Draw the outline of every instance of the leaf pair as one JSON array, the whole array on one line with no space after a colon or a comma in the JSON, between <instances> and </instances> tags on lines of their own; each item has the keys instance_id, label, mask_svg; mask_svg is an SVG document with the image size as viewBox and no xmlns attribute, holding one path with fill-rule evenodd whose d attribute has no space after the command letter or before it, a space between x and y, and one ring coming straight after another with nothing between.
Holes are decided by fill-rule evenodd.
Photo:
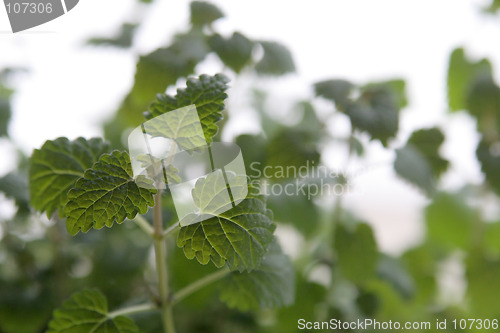
<instances>
[{"instance_id":1,"label":"leaf pair","mask_svg":"<svg viewBox=\"0 0 500 333\"><path fill-rule=\"evenodd\" d=\"M401 80L394 80L377 83L371 83L357 88L353 83L345 80L336 79L319 82L314 85L315 89L316 95L330 100L335 103L336 107L347 115L350 119L352 127L361 131L368 133L372 139L377 139L385 146L387 146L388 140L396 135L398 130L399 116L399 112L407 103L405 92L405 82ZM353 99L353 95L357 90L359 97Z\"/></svg>"},{"instance_id":2,"label":"leaf pair","mask_svg":"<svg viewBox=\"0 0 500 333\"><path fill-rule=\"evenodd\" d=\"M121 223L127 218L134 218L136 214L146 212L148 207L154 204L153 195L156 191L140 188L133 180L133 175L129 157L126 152L115 151L110 154L103 154L109 150L109 145L100 139L86 140L82 138L71 141L65 138L60 138L53 141L47 141L41 149L34 151L30 161L30 187L31 201L34 208L41 211L46 211L49 217L57 210L61 217L67 216L66 224L69 233L75 235L80 229L86 233L92 226L99 229L106 225L110 228L114 222Z\"/></svg>"}]
</instances>

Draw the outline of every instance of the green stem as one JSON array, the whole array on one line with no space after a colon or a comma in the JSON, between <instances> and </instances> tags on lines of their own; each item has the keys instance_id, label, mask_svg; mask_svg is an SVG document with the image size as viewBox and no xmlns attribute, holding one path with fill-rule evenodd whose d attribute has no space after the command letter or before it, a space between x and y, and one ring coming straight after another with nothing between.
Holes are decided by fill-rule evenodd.
<instances>
[{"instance_id":1,"label":"green stem","mask_svg":"<svg viewBox=\"0 0 500 333\"><path fill-rule=\"evenodd\" d=\"M134 219L133 221L147 234L152 237L153 237L154 233L154 229L144 217L140 215L137 215Z\"/></svg>"},{"instance_id":2,"label":"green stem","mask_svg":"<svg viewBox=\"0 0 500 333\"><path fill-rule=\"evenodd\" d=\"M111 319L112 319L119 316L124 316L129 315L146 312L150 312L158 309L158 308L155 304L151 304L147 303L149 304L143 304L129 307L121 309L108 313L107 317Z\"/></svg>"},{"instance_id":3,"label":"green stem","mask_svg":"<svg viewBox=\"0 0 500 333\"><path fill-rule=\"evenodd\" d=\"M155 203L153 215L154 225L154 234L153 232L156 266L158 277L158 286L160 297L160 303L161 307L163 324L165 333L175 333L175 329L173 321L173 317L171 311L171 305L169 301L168 279L166 261L166 249L165 242L163 238L162 207L161 189L155 196Z\"/></svg>"},{"instance_id":4,"label":"green stem","mask_svg":"<svg viewBox=\"0 0 500 333\"><path fill-rule=\"evenodd\" d=\"M212 283L217 281L221 279L230 273L229 269L226 267L204 277L194 282L182 289L175 293L172 299L172 304L176 304L195 292Z\"/></svg>"}]
</instances>

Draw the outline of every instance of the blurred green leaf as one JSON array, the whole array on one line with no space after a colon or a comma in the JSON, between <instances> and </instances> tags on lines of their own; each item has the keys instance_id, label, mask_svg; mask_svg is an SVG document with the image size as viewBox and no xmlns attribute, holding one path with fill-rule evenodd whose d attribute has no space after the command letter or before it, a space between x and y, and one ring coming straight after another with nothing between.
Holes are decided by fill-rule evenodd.
<instances>
[{"instance_id":1,"label":"blurred green leaf","mask_svg":"<svg viewBox=\"0 0 500 333\"><path fill-rule=\"evenodd\" d=\"M317 231L320 216L318 208L312 200L306 196L297 194L298 195L287 195L284 191L278 195L270 194L267 200L268 206L273 212L275 221L292 225L304 235L311 235ZM296 189L295 185L293 188Z\"/></svg>"},{"instance_id":2,"label":"blurred green leaf","mask_svg":"<svg viewBox=\"0 0 500 333\"><path fill-rule=\"evenodd\" d=\"M440 245L450 249L459 248L467 251L471 245L472 228L477 218L474 212L467 206L465 202L458 197L449 194L441 193L435 197L431 204L427 207L425 216L426 220L427 231L429 239Z\"/></svg>"},{"instance_id":3,"label":"blurred green leaf","mask_svg":"<svg viewBox=\"0 0 500 333\"><path fill-rule=\"evenodd\" d=\"M490 141L490 138L497 139L500 132L500 87L498 87L490 76L484 75L471 82L467 98L467 107L470 113L477 118L477 128L482 133L485 140Z\"/></svg>"},{"instance_id":4,"label":"blurred green leaf","mask_svg":"<svg viewBox=\"0 0 500 333\"><path fill-rule=\"evenodd\" d=\"M131 163L128 153L115 151L110 154L105 154L89 169L85 173L83 177L78 180L68 194L68 202L65 206L66 224L68 232L74 236L81 230L86 233L90 228L100 229L105 226L110 227L115 223L121 224L126 218L132 219L138 214L145 214L149 206L154 206L153 196L156 192L151 183L151 189L142 188L138 186L134 180Z\"/></svg>"},{"instance_id":5,"label":"blurred green leaf","mask_svg":"<svg viewBox=\"0 0 500 333\"><path fill-rule=\"evenodd\" d=\"M497 12L500 7L500 0L492 0L490 6L484 8L485 11L489 13L493 13L493 14Z\"/></svg>"},{"instance_id":6,"label":"blurred green leaf","mask_svg":"<svg viewBox=\"0 0 500 333\"><path fill-rule=\"evenodd\" d=\"M423 190L428 195L435 193L435 178L433 177L431 168L424 155L417 149L410 145L396 150L396 158L394 164L394 169L399 176Z\"/></svg>"},{"instance_id":7,"label":"blurred green leaf","mask_svg":"<svg viewBox=\"0 0 500 333\"><path fill-rule=\"evenodd\" d=\"M500 262L497 258L487 258L482 253L474 252L469 255L466 262L467 292L467 296L470 301L471 313L475 315L487 318L494 318L500 314L500 299L498 295L500 291Z\"/></svg>"},{"instance_id":8,"label":"blurred green leaf","mask_svg":"<svg viewBox=\"0 0 500 333\"><path fill-rule=\"evenodd\" d=\"M192 1L190 5L191 17L191 23L195 26L201 26L208 25L224 16L223 12L219 8L214 5L207 2L201 1Z\"/></svg>"},{"instance_id":9,"label":"blurred green leaf","mask_svg":"<svg viewBox=\"0 0 500 333\"><path fill-rule=\"evenodd\" d=\"M308 133L318 141L319 141L322 135L325 124L319 119L314 107L309 101L301 101L293 107L302 113L302 118L300 122L294 127L298 130Z\"/></svg>"},{"instance_id":10,"label":"blurred green leaf","mask_svg":"<svg viewBox=\"0 0 500 333\"><path fill-rule=\"evenodd\" d=\"M397 94L387 86L377 86L373 85L362 90L362 94L356 101L348 103L344 111L350 119L353 127L360 130L369 133L372 139L378 139L385 146L387 146L388 140L396 135L398 130L399 116L399 103Z\"/></svg>"},{"instance_id":11,"label":"blurred green leaf","mask_svg":"<svg viewBox=\"0 0 500 333\"><path fill-rule=\"evenodd\" d=\"M233 208L215 217L187 226L181 227L176 244L183 249L185 254L188 259L196 258L200 263L205 265L211 260L217 267L221 267L226 263L231 270L246 271L251 271L259 267L272 241L275 226L272 222L272 212L266 208L266 204L261 197L256 197L250 194L247 198Z\"/></svg>"},{"instance_id":12,"label":"blurred green leaf","mask_svg":"<svg viewBox=\"0 0 500 333\"><path fill-rule=\"evenodd\" d=\"M228 39L223 38L220 34L215 34L209 38L209 44L212 49L219 57L223 63L237 73L239 73L250 61L254 44L244 35L238 32L234 32L232 36Z\"/></svg>"},{"instance_id":13,"label":"blurred green leaf","mask_svg":"<svg viewBox=\"0 0 500 333\"><path fill-rule=\"evenodd\" d=\"M500 222L497 222L491 223L485 223L484 226L485 227L484 234L484 247L486 254L489 254L497 256L500 255Z\"/></svg>"},{"instance_id":14,"label":"blurred green leaf","mask_svg":"<svg viewBox=\"0 0 500 333\"><path fill-rule=\"evenodd\" d=\"M10 97L13 92L0 84L0 136L8 136L8 127L11 116L11 112Z\"/></svg>"},{"instance_id":15,"label":"blurred green leaf","mask_svg":"<svg viewBox=\"0 0 500 333\"><path fill-rule=\"evenodd\" d=\"M449 162L441 157L439 153L440 147L444 141L444 136L438 128L430 128L428 129L421 129L413 132L407 142L406 146L400 149L396 150L396 159L394 165L395 170L399 176L422 189L425 193L429 195L434 193L436 182L444 171L448 170Z\"/></svg>"},{"instance_id":16,"label":"blurred green leaf","mask_svg":"<svg viewBox=\"0 0 500 333\"><path fill-rule=\"evenodd\" d=\"M327 291L325 287L317 283L308 281L302 276L298 275L297 277L295 302L288 307L277 310L277 319L275 324L272 328L271 332L282 333L297 332L297 322L299 318L305 318L309 321L319 320L321 318L318 315L323 304L327 296Z\"/></svg>"},{"instance_id":17,"label":"blurred green leaf","mask_svg":"<svg viewBox=\"0 0 500 333\"><path fill-rule=\"evenodd\" d=\"M132 46L134 32L138 26L137 24L125 23L121 26L119 34L112 38L98 37L90 38L86 43L90 45L103 46L101 45L108 46L112 46L122 48L128 48Z\"/></svg>"},{"instance_id":18,"label":"blurred green leaf","mask_svg":"<svg viewBox=\"0 0 500 333\"><path fill-rule=\"evenodd\" d=\"M183 89L178 89L176 96L172 96L165 94L158 94L157 99L151 105L146 115L149 120L155 117L180 108L194 104L196 107L207 144L211 144L213 136L217 133L218 128L216 123L222 119L222 112L224 109L224 102L227 97L225 92L228 88L227 84L229 80L224 74L217 74L213 76L202 75L198 78L191 78L186 82L187 87ZM181 144L181 142L176 143Z\"/></svg>"},{"instance_id":19,"label":"blurred green leaf","mask_svg":"<svg viewBox=\"0 0 500 333\"><path fill-rule=\"evenodd\" d=\"M134 84L131 90L123 101L114 119L107 123L105 127L105 131L106 137L112 140L115 144L120 142L122 134L124 130L138 126L144 121L143 112L148 109L149 104L153 101L158 93L163 93L169 85L175 84L180 77L186 77L194 72L195 66L202 60L209 51L203 33L196 31L192 31L185 34L176 35L172 44L165 48L160 48L149 54L140 57L137 63Z\"/></svg>"},{"instance_id":20,"label":"blurred green leaf","mask_svg":"<svg viewBox=\"0 0 500 333\"><path fill-rule=\"evenodd\" d=\"M411 298L415 293L415 289L414 282L412 278L401 263L399 258L392 257L387 255L382 255L379 261L378 265L377 272L380 278L390 283L400 294L402 298L407 299Z\"/></svg>"},{"instance_id":21,"label":"blurred green leaf","mask_svg":"<svg viewBox=\"0 0 500 333\"><path fill-rule=\"evenodd\" d=\"M439 154L439 150L445 139L440 129L433 127L435 128L421 129L414 132L412 134L408 140L407 144L411 145L419 151L424 157L428 163L431 169L433 174L436 178L440 177L442 173L446 171L449 165L448 161L442 158Z\"/></svg>"},{"instance_id":22,"label":"blurred green leaf","mask_svg":"<svg viewBox=\"0 0 500 333\"><path fill-rule=\"evenodd\" d=\"M414 298L416 302L427 304L434 301L437 284L436 280L438 263L437 265L436 256L430 244L423 244L416 248L412 248L404 253L401 259L407 270L412 277L415 285L415 291Z\"/></svg>"},{"instance_id":23,"label":"blurred green leaf","mask_svg":"<svg viewBox=\"0 0 500 333\"><path fill-rule=\"evenodd\" d=\"M262 41L258 43L262 46L264 53L262 59L256 64L255 68L256 72L262 75L273 75L278 76L293 72L295 71L295 66L294 61L292 55L288 49L284 46L280 44L275 42L270 42Z\"/></svg>"},{"instance_id":24,"label":"blurred green leaf","mask_svg":"<svg viewBox=\"0 0 500 333\"><path fill-rule=\"evenodd\" d=\"M123 316L109 317L108 312L108 307L106 298L97 290L85 290L75 294L68 300L64 303L62 307L54 312L54 318L50 323L48 333L60 333L64 332L85 333L91 332L100 333L114 332L117 333L129 333L140 332L131 319Z\"/></svg>"},{"instance_id":25,"label":"blurred green leaf","mask_svg":"<svg viewBox=\"0 0 500 333\"><path fill-rule=\"evenodd\" d=\"M487 76L491 76L492 69L489 60L483 59L477 62L472 62L467 59L463 48L457 48L452 53L449 60L448 77L448 99L450 110L455 111L466 109L466 97L468 94L471 84L478 78L485 75Z\"/></svg>"},{"instance_id":26,"label":"blurred green leaf","mask_svg":"<svg viewBox=\"0 0 500 333\"><path fill-rule=\"evenodd\" d=\"M53 141L48 141L43 145L41 149L35 149L30 159L29 182L29 186L32 206L39 211L46 211L49 218L57 209L62 216L63 212L63 208L67 201L67 193L73 186L78 178L82 177L85 171L93 165L101 155L109 151L109 145L101 140L96 138L88 140L80 138L70 142L67 138L59 138Z\"/></svg>"},{"instance_id":27,"label":"blurred green leaf","mask_svg":"<svg viewBox=\"0 0 500 333\"><path fill-rule=\"evenodd\" d=\"M316 139L314 133L309 133L301 130L289 128L284 128L268 144L266 152L266 165L270 167L275 171L270 178L276 181L282 181L291 178L295 178L299 171L299 169L304 175L308 169L314 166L317 166L320 158L320 154L317 149L316 144ZM294 172L286 172L291 169Z\"/></svg>"},{"instance_id":28,"label":"blurred green leaf","mask_svg":"<svg viewBox=\"0 0 500 333\"><path fill-rule=\"evenodd\" d=\"M500 173L497 171L500 170L500 155L498 151L499 142L496 142L491 144L483 140L478 144L476 151L476 155L481 165L481 170L485 176L487 182L496 193L500 195Z\"/></svg>"},{"instance_id":29,"label":"blurred green leaf","mask_svg":"<svg viewBox=\"0 0 500 333\"><path fill-rule=\"evenodd\" d=\"M371 83L364 85L361 89L363 90L381 88L387 88L395 94L399 108L402 109L408 105L408 99L406 93L406 82L401 79L395 79L391 80L384 81Z\"/></svg>"},{"instance_id":30,"label":"blurred green leaf","mask_svg":"<svg viewBox=\"0 0 500 333\"><path fill-rule=\"evenodd\" d=\"M16 205L18 209L17 214L26 214L30 212L28 186L26 176L22 176L15 172L11 172L0 179L0 192L4 193L6 197L14 199Z\"/></svg>"},{"instance_id":31,"label":"blurred green leaf","mask_svg":"<svg viewBox=\"0 0 500 333\"><path fill-rule=\"evenodd\" d=\"M261 135L244 134L237 137L235 141L236 143L241 149L244 160L246 172L252 178L260 178L259 176L264 165L266 156L265 149L267 143L265 138Z\"/></svg>"},{"instance_id":32,"label":"blurred green leaf","mask_svg":"<svg viewBox=\"0 0 500 333\"><path fill-rule=\"evenodd\" d=\"M346 278L356 283L361 283L371 279L375 274L378 257L377 245L371 227L366 224L357 224L352 230L347 226L340 224L336 227L334 247L337 253L338 263L343 274Z\"/></svg>"},{"instance_id":33,"label":"blurred green leaf","mask_svg":"<svg viewBox=\"0 0 500 333\"><path fill-rule=\"evenodd\" d=\"M294 300L294 295L295 281L293 268L289 258L282 251L276 240L270 246L268 251L259 267L248 273L233 272L221 281L222 286L220 297L229 307L235 307L243 311L254 309L261 309L281 307L291 305Z\"/></svg>"},{"instance_id":34,"label":"blurred green leaf","mask_svg":"<svg viewBox=\"0 0 500 333\"><path fill-rule=\"evenodd\" d=\"M354 90L355 86L350 82L346 80L340 79L333 79L319 82L314 85L316 95L330 100L334 102L339 109L344 109L350 100L350 93Z\"/></svg>"}]
</instances>

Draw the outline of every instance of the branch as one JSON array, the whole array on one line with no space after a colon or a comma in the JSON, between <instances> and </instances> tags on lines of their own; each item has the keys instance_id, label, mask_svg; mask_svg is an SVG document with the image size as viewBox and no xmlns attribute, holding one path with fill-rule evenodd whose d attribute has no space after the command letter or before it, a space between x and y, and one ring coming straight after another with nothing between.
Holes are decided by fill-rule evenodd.
<instances>
[{"instance_id":1,"label":"branch","mask_svg":"<svg viewBox=\"0 0 500 333\"><path fill-rule=\"evenodd\" d=\"M230 270L226 267L225 267L196 281L175 293L172 299L172 304L176 304L195 292L210 284L215 282L221 279L230 273Z\"/></svg>"},{"instance_id":2,"label":"branch","mask_svg":"<svg viewBox=\"0 0 500 333\"><path fill-rule=\"evenodd\" d=\"M152 237L154 233L154 229L153 228L150 224L143 216L139 215L137 215L133 220L146 234Z\"/></svg>"},{"instance_id":3,"label":"branch","mask_svg":"<svg viewBox=\"0 0 500 333\"><path fill-rule=\"evenodd\" d=\"M158 310L158 308L155 304L149 303L147 304L143 304L129 307L121 309L108 313L107 318L112 319L119 316L131 315L133 314L147 312Z\"/></svg>"}]
</instances>

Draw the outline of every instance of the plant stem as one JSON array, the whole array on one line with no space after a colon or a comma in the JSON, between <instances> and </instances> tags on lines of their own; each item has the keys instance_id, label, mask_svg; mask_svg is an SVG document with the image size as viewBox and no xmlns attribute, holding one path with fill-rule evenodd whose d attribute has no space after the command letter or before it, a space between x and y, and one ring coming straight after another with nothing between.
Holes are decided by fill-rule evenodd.
<instances>
[{"instance_id":1,"label":"plant stem","mask_svg":"<svg viewBox=\"0 0 500 333\"><path fill-rule=\"evenodd\" d=\"M171 305L169 301L168 280L166 261L166 249L165 242L163 238L162 209L161 190L158 190L158 192L155 196L155 203L153 215L154 225L154 235L153 233L156 264L156 267L158 275L158 286L160 297L160 303L161 307L163 324L165 333L175 333L175 328L174 326Z\"/></svg>"},{"instance_id":2,"label":"plant stem","mask_svg":"<svg viewBox=\"0 0 500 333\"><path fill-rule=\"evenodd\" d=\"M195 292L208 285L224 277L230 273L229 268L225 267L196 281L187 286L176 293L174 295L172 299L172 304L176 304Z\"/></svg>"},{"instance_id":3,"label":"plant stem","mask_svg":"<svg viewBox=\"0 0 500 333\"><path fill-rule=\"evenodd\" d=\"M133 314L147 312L153 311L158 309L158 308L155 304L149 303L147 304L143 304L129 307L121 309L108 313L107 317L111 319L120 316L130 315Z\"/></svg>"},{"instance_id":4,"label":"plant stem","mask_svg":"<svg viewBox=\"0 0 500 333\"><path fill-rule=\"evenodd\" d=\"M133 221L147 234L152 237L153 237L154 233L154 229L153 228L148 222L145 218L140 215L137 215L134 219Z\"/></svg>"},{"instance_id":5,"label":"plant stem","mask_svg":"<svg viewBox=\"0 0 500 333\"><path fill-rule=\"evenodd\" d=\"M176 223L166 229L163 233L163 239L167 238L168 236L176 231L180 228L180 222L176 222Z\"/></svg>"}]
</instances>

